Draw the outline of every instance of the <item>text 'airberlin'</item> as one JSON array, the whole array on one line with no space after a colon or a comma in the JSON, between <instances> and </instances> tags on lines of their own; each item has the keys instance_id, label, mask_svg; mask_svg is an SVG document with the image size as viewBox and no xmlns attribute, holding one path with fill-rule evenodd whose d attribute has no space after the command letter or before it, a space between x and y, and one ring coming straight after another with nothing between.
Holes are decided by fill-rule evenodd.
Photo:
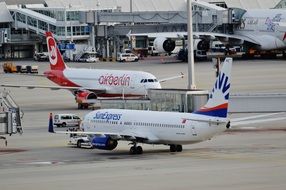
<instances>
[{"instance_id":1,"label":"text 'airberlin'","mask_svg":"<svg viewBox=\"0 0 286 190\"><path fill-rule=\"evenodd\" d=\"M111 74L108 74L100 76L99 80L99 84L105 85L122 86L129 86L130 81L130 77L129 76L125 74L121 76L114 76Z\"/></svg>"}]
</instances>

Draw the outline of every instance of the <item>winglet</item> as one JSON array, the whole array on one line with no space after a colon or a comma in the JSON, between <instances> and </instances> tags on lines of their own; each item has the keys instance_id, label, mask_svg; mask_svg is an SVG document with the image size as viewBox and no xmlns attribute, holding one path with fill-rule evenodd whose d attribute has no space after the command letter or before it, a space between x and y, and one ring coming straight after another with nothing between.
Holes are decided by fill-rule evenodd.
<instances>
[{"instance_id":1,"label":"winglet","mask_svg":"<svg viewBox=\"0 0 286 190\"><path fill-rule=\"evenodd\" d=\"M56 133L54 132L53 121L53 117L52 113L50 113L49 118L49 125L48 132L52 133Z\"/></svg>"},{"instance_id":2,"label":"winglet","mask_svg":"<svg viewBox=\"0 0 286 190\"><path fill-rule=\"evenodd\" d=\"M226 58L222 67L221 71L218 76L215 83L213 88L209 97L209 99L205 106L204 106L197 111L193 112L196 114L205 115L209 116L226 118L227 117L228 105L230 89L231 72L232 64L232 58Z\"/></svg>"}]
</instances>

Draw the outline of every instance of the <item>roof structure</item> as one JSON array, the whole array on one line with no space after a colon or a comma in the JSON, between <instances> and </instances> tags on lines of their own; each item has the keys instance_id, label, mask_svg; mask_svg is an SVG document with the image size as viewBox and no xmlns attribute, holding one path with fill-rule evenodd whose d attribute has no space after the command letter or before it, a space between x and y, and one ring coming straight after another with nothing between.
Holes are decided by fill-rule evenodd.
<instances>
[{"instance_id":1,"label":"roof structure","mask_svg":"<svg viewBox=\"0 0 286 190\"><path fill-rule=\"evenodd\" d=\"M130 6L132 3L132 11L136 12L137 11L182 11L186 10L186 0L131 0L133 1L127 0L79 0L46 0L46 5L47 3L48 7L55 8L67 7L71 8L88 9L115 9L120 7L121 11L124 12L130 12L131 9Z\"/></svg>"},{"instance_id":2,"label":"roof structure","mask_svg":"<svg viewBox=\"0 0 286 190\"><path fill-rule=\"evenodd\" d=\"M218 3L225 2L228 8L234 8L251 9L265 9L274 8L279 4L281 0L202 0L204 1L212 3Z\"/></svg>"},{"instance_id":3,"label":"roof structure","mask_svg":"<svg viewBox=\"0 0 286 190\"><path fill-rule=\"evenodd\" d=\"M44 4L45 2L45 0L0 0L0 2L4 2L8 5L12 5L23 4Z\"/></svg>"},{"instance_id":4,"label":"roof structure","mask_svg":"<svg viewBox=\"0 0 286 190\"><path fill-rule=\"evenodd\" d=\"M2 23L13 22L13 19L5 3L6 2L0 2L0 23Z\"/></svg>"}]
</instances>

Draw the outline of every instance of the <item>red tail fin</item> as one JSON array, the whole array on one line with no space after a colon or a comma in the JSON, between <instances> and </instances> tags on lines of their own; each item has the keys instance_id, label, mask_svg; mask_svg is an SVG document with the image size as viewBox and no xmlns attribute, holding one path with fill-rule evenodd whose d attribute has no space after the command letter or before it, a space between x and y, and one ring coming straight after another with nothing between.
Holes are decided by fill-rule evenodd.
<instances>
[{"instance_id":1,"label":"red tail fin","mask_svg":"<svg viewBox=\"0 0 286 190\"><path fill-rule=\"evenodd\" d=\"M55 40L51 32L46 32L46 36L47 46L49 54L49 58L51 70L63 70L67 67L66 66L64 62L60 52L58 48Z\"/></svg>"}]
</instances>

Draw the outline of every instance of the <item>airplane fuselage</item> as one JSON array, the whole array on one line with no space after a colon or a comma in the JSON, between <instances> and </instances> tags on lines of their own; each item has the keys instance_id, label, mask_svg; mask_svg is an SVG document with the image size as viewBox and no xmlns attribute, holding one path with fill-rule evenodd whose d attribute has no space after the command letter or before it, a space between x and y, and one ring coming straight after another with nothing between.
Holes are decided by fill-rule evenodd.
<instances>
[{"instance_id":1,"label":"airplane fuselage","mask_svg":"<svg viewBox=\"0 0 286 190\"><path fill-rule=\"evenodd\" d=\"M63 71L53 70L49 71L44 74L52 81L61 86L81 87L84 89L96 89L105 91L105 95L116 96L120 96L123 94L131 96L141 96L147 94L147 89L154 88L161 88L160 84L157 80L155 76L149 73L140 71L128 71L114 70L94 69L72 68L67 68Z\"/></svg>"},{"instance_id":2,"label":"airplane fuselage","mask_svg":"<svg viewBox=\"0 0 286 190\"><path fill-rule=\"evenodd\" d=\"M111 109L105 110L104 109L91 112L85 116L81 127L88 132L104 132L108 131L109 133L124 134L125 136L136 137L137 135L142 138L142 142L152 144L190 144L199 142L210 139L215 135L222 133L226 128L227 119L221 123L221 118L217 118L220 122L216 123L214 122L216 119L212 117L195 114L187 113L166 112L150 111L126 110ZM162 118L162 120L158 120L158 118Z\"/></svg>"},{"instance_id":3,"label":"airplane fuselage","mask_svg":"<svg viewBox=\"0 0 286 190\"><path fill-rule=\"evenodd\" d=\"M259 49L264 50L286 49L286 41L285 43L286 36L286 10L280 9L268 9L266 10L247 10L243 16L241 20L241 24L238 28L234 30L234 34L243 36L251 38L259 44L261 44Z\"/></svg>"}]
</instances>

